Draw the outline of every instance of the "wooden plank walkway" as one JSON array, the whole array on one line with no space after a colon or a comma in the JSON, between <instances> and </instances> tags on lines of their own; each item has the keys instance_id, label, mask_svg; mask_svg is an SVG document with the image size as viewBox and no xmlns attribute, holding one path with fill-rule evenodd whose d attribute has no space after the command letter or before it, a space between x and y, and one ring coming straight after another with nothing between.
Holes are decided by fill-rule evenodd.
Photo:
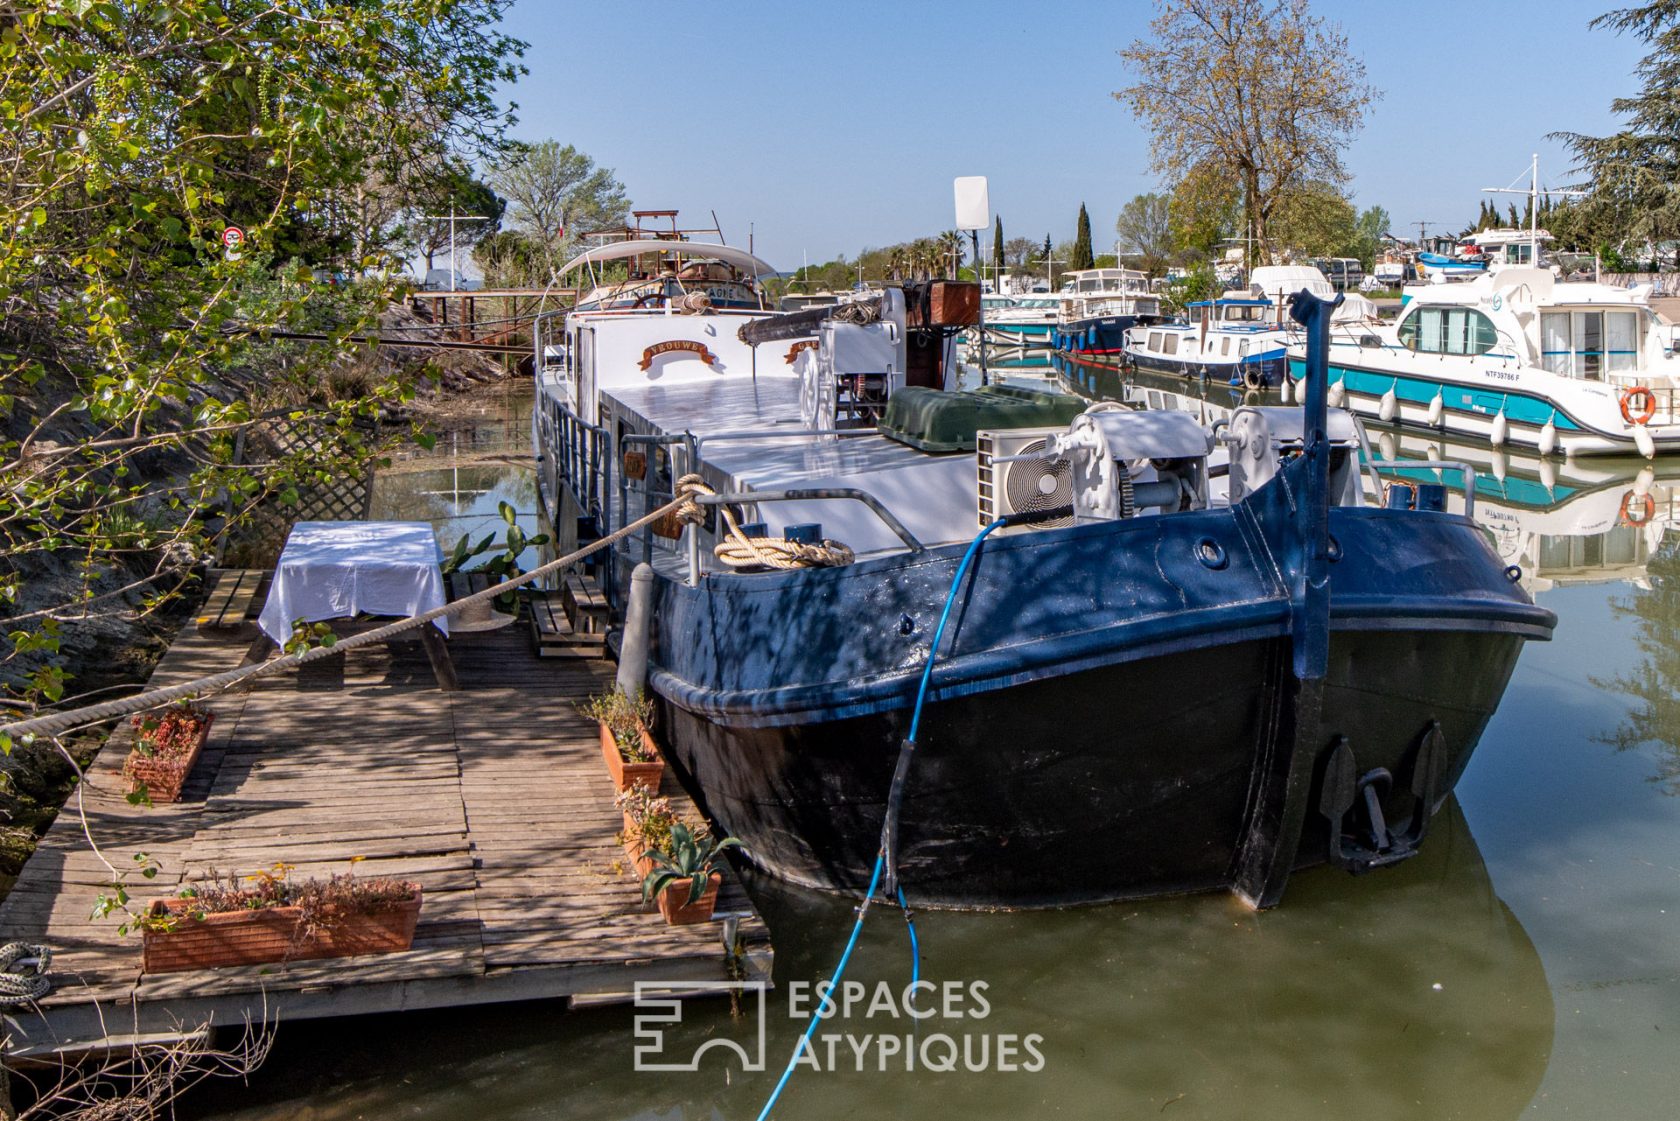
<instances>
[{"instance_id":1,"label":"wooden plank walkway","mask_svg":"<svg viewBox=\"0 0 1680 1121\"><path fill-rule=\"evenodd\" d=\"M124 1037L190 1034L203 1024L238 1025L246 1017L292 1019L539 998L627 999L637 981L723 981L730 976L723 931L737 927L744 977L769 981L772 951L767 930L733 875L727 873L713 923L674 929L645 907L615 839L621 824L593 725L576 713L574 703L611 685L610 667L598 659L538 659L521 626L451 639L461 690L441 692L417 641L353 651L213 700L213 734L178 804L136 808L126 801L120 767L131 737L119 729L90 769L82 794L90 830L107 858L120 868L144 851L162 866L155 880L131 878L137 899L165 895L209 869L244 875L283 860L301 877L347 871L417 879L426 893L413 949L407 953L146 976L139 972L139 935L118 936L119 919L88 917L111 874L86 842L73 799L38 846L0 910L0 941L44 942L54 949L53 989L36 1010L14 1013L13 1055L82 1050ZM155 671L154 686L229 669L253 651L187 626ZM664 792L693 811L669 776Z\"/></svg>"}]
</instances>

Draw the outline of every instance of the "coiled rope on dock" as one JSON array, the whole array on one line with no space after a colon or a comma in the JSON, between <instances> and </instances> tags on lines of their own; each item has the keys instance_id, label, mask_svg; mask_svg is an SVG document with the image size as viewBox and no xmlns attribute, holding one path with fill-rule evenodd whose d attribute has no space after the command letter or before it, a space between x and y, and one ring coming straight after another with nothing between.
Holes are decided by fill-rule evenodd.
<instances>
[{"instance_id":1,"label":"coiled rope on dock","mask_svg":"<svg viewBox=\"0 0 1680 1121\"><path fill-rule=\"evenodd\" d=\"M677 497L635 521L568 554L508 580L426 612L340 640L330 646L319 646L259 663L122 698L0 725L0 735L15 741L31 736L55 736L77 727L115 719L187 699L219 693L244 683L340 655L351 649L383 643L400 634L462 612L574 564L677 511L692 500L679 484Z\"/></svg>"},{"instance_id":2,"label":"coiled rope on dock","mask_svg":"<svg viewBox=\"0 0 1680 1121\"><path fill-rule=\"evenodd\" d=\"M52 959L52 952L49 946L19 942L12 942L0 947L0 1007L33 1002L46 994L52 988L48 976Z\"/></svg>"},{"instance_id":3,"label":"coiled rope on dock","mask_svg":"<svg viewBox=\"0 0 1680 1121\"><path fill-rule=\"evenodd\" d=\"M786 570L814 567L837 567L851 564L855 558L853 550L841 542L826 539L819 543L806 543L768 536L750 536L745 533L727 505L719 505L719 510L727 526L728 536L718 542L712 551L718 560L732 568L761 567ZM681 522L699 524L705 520L705 510L697 498L704 495L716 495L716 491L697 474L687 474L677 480L676 489L681 503L676 516Z\"/></svg>"}]
</instances>

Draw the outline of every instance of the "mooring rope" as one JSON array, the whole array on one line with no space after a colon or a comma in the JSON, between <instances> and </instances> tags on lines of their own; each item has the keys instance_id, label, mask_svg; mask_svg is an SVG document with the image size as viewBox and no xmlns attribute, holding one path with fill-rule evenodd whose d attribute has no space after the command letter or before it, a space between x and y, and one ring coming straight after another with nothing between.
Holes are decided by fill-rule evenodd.
<instances>
[{"instance_id":1,"label":"mooring rope","mask_svg":"<svg viewBox=\"0 0 1680 1121\"><path fill-rule=\"evenodd\" d=\"M802 543L781 538L746 535L727 506L719 506L728 530L728 537L718 542L713 551L719 561L734 568L757 566L785 570L813 567L840 566L851 564L855 558L854 551L841 542L826 539L819 544ZM677 480L677 489L684 496L676 517L683 522L700 524L706 513L696 497L717 494L698 474L688 474Z\"/></svg>"},{"instance_id":2,"label":"mooring rope","mask_svg":"<svg viewBox=\"0 0 1680 1121\"><path fill-rule=\"evenodd\" d=\"M52 985L47 977L52 959L52 950L44 945L13 942L0 947L0 1007L33 1002L46 994Z\"/></svg>"},{"instance_id":3,"label":"mooring rope","mask_svg":"<svg viewBox=\"0 0 1680 1121\"><path fill-rule=\"evenodd\" d=\"M344 653L349 650L384 642L397 635L460 612L582 560L692 502L680 481L676 497L665 505L578 550L484 590L414 616L322 646L164 688L146 691L129 697L0 725L0 734L15 741L27 736L54 736L80 725L102 722L176 702L226 690L240 684Z\"/></svg>"}]
</instances>

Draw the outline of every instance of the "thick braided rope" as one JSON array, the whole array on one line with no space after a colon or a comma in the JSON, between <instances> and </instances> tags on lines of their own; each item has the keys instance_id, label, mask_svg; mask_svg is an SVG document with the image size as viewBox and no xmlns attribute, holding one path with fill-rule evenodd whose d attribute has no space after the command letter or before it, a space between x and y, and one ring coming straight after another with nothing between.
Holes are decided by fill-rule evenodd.
<instances>
[{"instance_id":1,"label":"thick braided rope","mask_svg":"<svg viewBox=\"0 0 1680 1121\"><path fill-rule=\"evenodd\" d=\"M0 947L0 1006L28 1003L38 999L50 990L51 984L47 976L52 960L52 950L44 945L13 942Z\"/></svg>"},{"instance_id":2,"label":"thick braided rope","mask_svg":"<svg viewBox=\"0 0 1680 1121\"><path fill-rule=\"evenodd\" d=\"M457 613L580 561L679 509L690 499L681 493L676 499L582 548L514 578L432 610L339 641L330 646L321 646L229 671L111 701L32 718L0 726L0 734L16 740L29 735L57 735L73 727L113 719L187 699L224 691L245 682L341 654L347 650L384 642L397 635Z\"/></svg>"},{"instance_id":3,"label":"thick braided rope","mask_svg":"<svg viewBox=\"0 0 1680 1121\"><path fill-rule=\"evenodd\" d=\"M842 543L826 539L821 544L806 544L778 538L746 536L727 506L719 506L728 530L728 539L717 543L713 551L718 560L732 567L759 566L783 570L827 566L842 566L854 562L854 552ZM678 479L677 488L683 503L677 513L679 520L696 525L704 520L704 510L696 498L700 495L715 495L715 491L698 474L689 474Z\"/></svg>"}]
</instances>

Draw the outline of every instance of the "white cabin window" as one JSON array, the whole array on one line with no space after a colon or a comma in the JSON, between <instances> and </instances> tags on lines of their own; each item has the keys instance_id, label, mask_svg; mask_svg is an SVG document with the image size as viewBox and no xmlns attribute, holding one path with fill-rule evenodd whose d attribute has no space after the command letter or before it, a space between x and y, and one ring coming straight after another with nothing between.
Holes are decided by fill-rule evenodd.
<instances>
[{"instance_id":1,"label":"white cabin window","mask_svg":"<svg viewBox=\"0 0 1680 1121\"><path fill-rule=\"evenodd\" d=\"M1541 317L1542 365L1548 371L1587 380L1601 380L1606 372L1623 372L1638 369L1639 313L1634 311L1544 311Z\"/></svg>"},{"instance_id":2,"label":"white cabin window","mask_svg":"<svg viewBox=\"0 0 1680 1121\"><path fill-rule=\"evenodd\" d=\"M1158 353L1163 350L1162 337L1162 333L1158 332L1151 332L1148 336L1147 348Z\"/></svg>"},{"instance_id":3,"label":"white cabin window","mask_svg":"<svg viewBox=\"0 0 1680 1121\"><path fill-rule=\"evenodd\" d=\"M1164 340L1163 354L1172 355L1177 352L1178 336L1175 334L1166 334Z\"/></svg>"},{"instance_id":4,"label":"white cabin window","mask_svg":"<svg viewBox=\"0 0 1680 1121\"><path fill-rule=\"evenodd\" d=\"M1397 333L1401 344L1418 353L1462 355L1470 356L1487 353L1498 344L1497 330L1487 317L1475 309L1459 307L1424 307L1416 310L1402 322Z\"/></svg>"},{"instance_id":5,"label":"white cabin window","mask_svg":"<svg viewBox=\"0 0 1680 1121\"><path fill-rule=\"evenodd\" d=\"M1222 355L1228 356L1230 353L1232 339L1225 337L1222 341Z\"/></svg>"}]
</instances>

